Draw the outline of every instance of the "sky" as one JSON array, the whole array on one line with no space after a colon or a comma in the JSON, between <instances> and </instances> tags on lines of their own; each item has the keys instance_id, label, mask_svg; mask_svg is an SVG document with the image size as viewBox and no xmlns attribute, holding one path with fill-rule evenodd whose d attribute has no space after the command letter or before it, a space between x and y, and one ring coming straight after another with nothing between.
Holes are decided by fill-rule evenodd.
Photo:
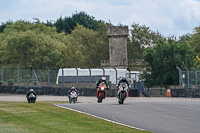
<instances>
[{"instance_id":1,"label":"sky","mask_svg":"<svg viewBox=\"0 0 200 133\"><path fill-rule=\"evenodd\" d=\"M33 18L37 18L41 21L45 22L49 20L55 21L62 16L62 18L66 17L70 17L77 12L84 11L87 15L95 17L96 20L102 20L106 22L110 22L116 26L120 24L127 25L131 30L131 27L134 23L147 26L153 31L159 31L164 37L174 36L178 37L188 33L194 33L194 28L200 26L200 0L1 0L0 9L0 22L5 22L10 20L14 21L21 20L19 19L34 22Z\"/></svg>"}]
</instances>

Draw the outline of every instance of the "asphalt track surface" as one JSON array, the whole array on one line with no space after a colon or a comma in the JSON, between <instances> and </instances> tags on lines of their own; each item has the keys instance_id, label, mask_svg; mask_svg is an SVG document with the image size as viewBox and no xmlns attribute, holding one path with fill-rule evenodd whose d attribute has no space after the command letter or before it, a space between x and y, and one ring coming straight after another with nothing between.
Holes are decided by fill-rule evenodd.
<instances>
[{"instance_id":1,"label":"asphalt track surface","mask_svg":"<svg viewBox=\"0 0 200 133\"><path fill-rule=\"evenodd\" d=\"M150 102L126 102L122 105L118 104L117 102L113 103L87 103L67 104L63 104L58 106L62 107L83 113L89 114L99 118L99 117L115 123L119 123L133 128L137 128L143 130L145 130L157 133L200 133L200 101L185 101L182 99L184 101L172 101L162 102L164 101L158 102L154 101Z\"/></svg>"},{"instance_id":2,"label":"asphalt track surface","mask_svg":"<svg viewBox=\"0 0 200 133\"><path fill-rule=\"evenodd\" d=\"M150 97L128 97L125 101L123 105L119 105L116 97L107 97L103 101L103 103L97 103L97 97L87 97L81 96L77 98L79 103L75 104L67 104L68 98L67 96L58 96L42 95L38 95L36 103L37 105L37 101L66 101L66 104L57 105L62 107L90 115L92 115L95 117L102 118L108 121L120 124L131 127L145 130L157 133L200 133L200 98L182 98ZM0 93L0 101L26 101L25 95L17 94L18 95Z\"/></svg>"}]
</instances>

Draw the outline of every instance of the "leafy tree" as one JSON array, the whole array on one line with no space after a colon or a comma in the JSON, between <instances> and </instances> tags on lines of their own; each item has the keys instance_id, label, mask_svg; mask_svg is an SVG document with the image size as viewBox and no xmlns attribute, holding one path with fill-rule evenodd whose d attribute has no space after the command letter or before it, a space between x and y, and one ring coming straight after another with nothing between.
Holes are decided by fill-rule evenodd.
<instances>
[{"instance_id":1,"label":"leafy tree","mask_svg":"<svg viewBox=\"0 0 200 133\"><path fill-rule=\"evenodd\" d=\"M77 13L76 11L76 13L71 16L73 17L65 17L63 20L61 16L55 23L56 29L57 27L57 32L62 33L60 32L65 32L67 34L71 34L71 33L75 28L77 25L78 24L84 26L86 28L94 30L97 30L98 28L99 23L102 23L102 21L99 21L95 20L95 18L86 14L87 13L83 12Z\"/></svg>"},{"instance_id":2,"label":"leafy tree","mask_svg":"<svg viewBox=\"0 0 200 133\"><path fill-rule=\"evenodd\" d=\"M150 30L150 28L145 26L146 25L139 26L141 25L137 24L134 23L131 28L133 28L129 31L131 31L131 38L127 40L128 54L128 59L143 59L143 52L146 47L151 47L155 46L160 38L163 38L159 32L155 32Z\"/></svg>"},{"instance_id":3,"label":"leafy tree","mask_svg":"<svg viewBox=\"0 0 200 133\"><path fill-rule=\"evenodd\" d=\"M194 58L194 67L198 70L200 70L200 59L199 55L195 55L197 56Z\"/></svg>"},{"instance_id":4,"label":"leafy tree","mask_svg":"<svg viewBox=\"0 0 200 133\"><path fill-rule=\"evenodd\" d=\"M53 20L49 20L51 21L47 20L46 24L45 22L44 24L49 27L55 27L54 22L53 24Z\"/></svg>"},{"instance_id":5,"label":"leafy tree","mask_svg":"<svg viewBox=\"0 0 200 133\"><path fill-rule=\"evenodd\" d=\"M10 25L13 24L13 21L8 21L5 23L1 22L0 28L0 32L1 34L4 30L6 26L6 25Z\"/></svg>"},{"instance_id":6,"label":"leafy tree","mask_svg":"<svg viewBox=\"0 0 200 133\"><path fill-rule=\"evenodd\" d=\"M0 26L0 32L1 34L4 30L6 26L6 24L2 22Z\"/></svg>"},{"instance_id":7,"label":"leafy tree","mask_svg":"<svg viewBox=\"0 0 200 133\"><path fill-rule=\"evenodd\" d=\"M56 26L56 29L58 33L60 33L65 32L64 23L63 19L62 18L61 16L59 19L58 18L54 25Z\"/></svg>"},{"instance_id":8,"label":"leafy tree","mask_svg":"<svg viewBox=\"0 0 200 133\"><path fill-rule=\"evenodd\" d=\"M41 23L37 22L33 24L33 23L21 21L18 21L14 23L14 24L6 26L3 33L0 36L1 40L0 41L0 50L1 48L0 54L1 58L0 60L2 65L11 66L18 65L16 66L22 67L29 66L30 64L37 68L43 68L46 66L59 66L59 64L58 64L62 54L62 50L66 48L66 46L60 41L57 39L64 37L64 34L59 34L57 33L55 28L48 27Z\"/></svg>"},{"instance_id":9,"label":"leafy tree","mask_svg":"<svg viewBox=\"0 0 200 133\"><path fill-rule=\"evenodd\" d=\"M187 34L180 36L178 42L181 43L188 43L191 38L192 34L187 33Z\"/></svg>"},{"instance_id":10,"label":"leafy tree","mask_svg":"<svg viewBox=\"0 0 200 133\"><path fill-rule=\"evenodd\" d=\"M27 21L17 21L13 24L7 25L3 32L0 35L0 54L1 56L0 63L5 66L12 66L16 65L20 67L25 67L31 64L36 68L41 68L46 66L55 67L63 66L68 67L100 67L100 60L108 59L108 50L109 52L108 43L108 39L106 35L106 25L103 23L100 24L96 32L91 29L88 29L83 26L79 25L73 30L72 34L68 34L67 36L63 33L56 33L56 27L46 26L46 24L42 23L36 18L34 24Z\"/></svg>"},{"instance_id":11,"label":"leafy tree","mask_svg":"<svg viewBox=\"0 0 200 133\"><path fill-rule=\"evenodd\" d=\"M108 57L109 48L108 45L108 38L106 42L104 37L96 31L91 30L93 29L88 29L80 25L76 25L78 26L73 30L71 34L66 36L65 41L67 48L64 55L63 56L67 57L67 59L65 63L65 66L72 67L76 66L77 67L99 67L100 65L100 60L107 59Z\"/></svg>"},{"instance_id":12,"label":"leafy tree","mask_svg":"<svg viewBox=\"0 0 200 133\"><path fill-rule=\"evenodd\" d=\"M200 70L200 25L199 27L195 27L193 31L193 34L187 34L187 39L190 46L191 44L191 47L195 50L196 54L196 55L193 61L194 61L194 67L198 70Z\"/></svg>"},{"instance_id":13,"label":"leafy tree","mask_svg":"<svg viewBox=\"0 0 200 133\"><path fill-rule=\"evenodd\" d=\"M146 48L144 56L145 63L147 61L146 68L149 68L149 70L147 69L142 76L143 79L145 79L145 86L150 87L154 85L158 85L167 87L169 85L177 85L178 83L178 71L175 66L179 66L180 68L185 67L185 66L189 68L193 65L193 61L195 53L193 49L186 43L178 43L177 41L169 39L168 41L160 40L159 40L157 45L153 47L150 47Z\"/></svg>"},{"instance_id":14,"label":"leafy tree","mask_svg":"<svg viewBox=\"0 0 200 133\"><path fill-rule=\"evenodd\" d=\"M197 52L200 56L200 26L198 27L196 27L193 32L194 32L189 40L188 44L189 43L195 50L195 52Z\"/></svg>"}]
</instances>

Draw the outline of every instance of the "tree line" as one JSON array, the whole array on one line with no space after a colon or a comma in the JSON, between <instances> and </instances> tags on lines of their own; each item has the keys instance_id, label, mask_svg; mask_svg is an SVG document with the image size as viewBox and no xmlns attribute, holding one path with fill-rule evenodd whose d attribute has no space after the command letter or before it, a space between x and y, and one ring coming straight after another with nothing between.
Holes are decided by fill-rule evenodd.
<instances>
[{"instance_id":1,"label":"tree line","mask_svg":"<svg viewBox=\"0 0 200 133\"><path fill-rule=\"evenodd\" d=\"M34 23L24 20L19 20L15 22L11 21L4 23L2 22L0 26L0 65L9 68L16 66L20 68L29 68L30 64L39 69L43 69L47 66L53 69L58 69L60 66L70 68L70 67L91 68L96 68L100 67L100 60L109 60L109 44L106 32L108 26L114 26L110 23L107 23L101 20L96 20L95 17L87 15L85 12L77 12L71 16L73 17L58 18L55 22L49 20L45 23L36 18ZM130 28L130 34L127 41L128 59L143 59L145 62L143 72L141 79L145 79L145 85L149 87L156 85L174 85L178 84L178 72L175 66L178 66L183 69L185 67L191 68L193 66L198 70L200 70L200 61L199 57L200 49L200 27L195 27L193 34L186 34L177 38L176 36L165 37L158 31L152 31L149 27L135 23L134 22ZM131 68L131 64L127 65Z\"/></svg>"}]
</instances>

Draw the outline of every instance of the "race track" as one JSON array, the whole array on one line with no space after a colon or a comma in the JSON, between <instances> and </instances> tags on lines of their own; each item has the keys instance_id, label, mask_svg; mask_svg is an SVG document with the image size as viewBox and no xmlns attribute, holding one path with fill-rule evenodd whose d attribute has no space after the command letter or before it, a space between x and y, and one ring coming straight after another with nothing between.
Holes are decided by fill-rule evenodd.
<instances>
[{"instance_id":1,"label":"race track","mask_svg":"<svg viewBox=\"0 0 200 133\"><path fill-rule=\"evenodd\" d=\"M102 104L97 104L97 97L89 97L81 96L77 98L80 103L74 104L63 104L58 106L83 112L94 115L94 116L104 118L110 121L116 122L127 125L131 127L142 129L153 132L158 133L200 133L200 98L178 98L156 97L128 97L123 105L118 105L116 97L107 97L104 99ZM25 95L19 94L6 94L0 93L0 101L26 101ZM36 102L37 105L37 101L64 101L68 101L68 96L57 96L43 95L39 95Z\"/></svg>"},{"instance_id":2,"label":"race track","mask_svg":"<svg viewBox=\"0 0 200 133\"><path fill-rule=\"evenodd\" d=\"M66 104L62 104L58 105L58 106L83 112L99 117L119 123L120 123L137 128L157 133L200 133L200 102L196 101L186 101L182 100L184 101L158 102L126 102L122 105L120 105L116 102L108 103L88 103Z\"/></svg>"}]
</instances>

